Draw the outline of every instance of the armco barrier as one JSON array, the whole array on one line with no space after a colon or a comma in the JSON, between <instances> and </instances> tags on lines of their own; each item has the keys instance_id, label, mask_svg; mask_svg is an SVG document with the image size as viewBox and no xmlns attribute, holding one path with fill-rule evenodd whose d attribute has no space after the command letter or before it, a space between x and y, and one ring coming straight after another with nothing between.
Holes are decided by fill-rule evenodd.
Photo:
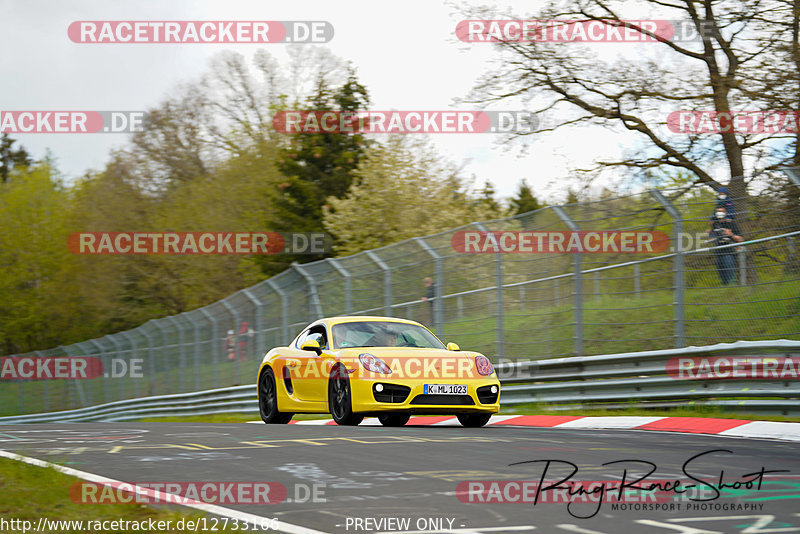
<instances>
[{"instance_id":1,"label":"armco barrier","mask_svg":"<svg viewBox=\"0 0 800 534\"><path fill-rule=\"evenodd\" d=\"M495 366L502 383L501 404L505 406L534 403L543 410L560 410L593 407L617 407L646 408L698 405L714 406L746 413L775 413L790 415L800 413L800 378L778 380L759 378L678 380L668 375L666 365L670 358L708 356L738 358L759 358L763 357L800 359L800 341L777 340L773 341L740 341L700 347L507 363ZM188 393L147 397L103 404L75 410L5 417L0 418L0 424L99 421L123 421L162 416L205 415L220 413L258 413L255 384Z\"/></svg>"}]
</instances>

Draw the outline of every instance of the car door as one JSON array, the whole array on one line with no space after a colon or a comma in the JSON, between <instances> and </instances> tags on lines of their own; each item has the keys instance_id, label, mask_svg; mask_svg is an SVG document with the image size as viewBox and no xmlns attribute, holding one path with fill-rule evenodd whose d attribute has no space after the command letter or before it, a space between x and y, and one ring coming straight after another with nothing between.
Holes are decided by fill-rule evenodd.
<instances>
[{"instance_id":1,"label":"car door","mask_svg":"<svg viewBox=\"0 0 800 534\"><path fill-rule=\"evenodd\" d=\"M325 400L328 380L328 372L321 357L314 351L301 350L300 348L305 341L312 339L318 342L322 350L328 349L328 338L327 331L324 325L316 325L301 333L292 349L291 358L292 362L291 371L292 381L296 397L304 401L321 402Z\"/></svg>"}]
</instances>

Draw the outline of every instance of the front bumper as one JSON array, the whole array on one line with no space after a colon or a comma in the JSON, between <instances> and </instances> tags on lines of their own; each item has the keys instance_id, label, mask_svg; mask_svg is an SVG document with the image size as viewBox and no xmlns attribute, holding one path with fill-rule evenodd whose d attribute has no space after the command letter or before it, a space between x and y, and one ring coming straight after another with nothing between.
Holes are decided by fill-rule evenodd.
<instances>
[{"instance_id":1,"label":"front bumper","mask_svg":"<svg viewBox=\"0 0 800 534\"><path fill-rule=\"evenodd\" d=\"M441 380L433 379L427 382L419 381L393 381L389 379L358 379L350 381L352 393L352 412L368 414L392 412L399 413L438 415L446 415L464 413L498 413L499 406L500 383L496 378L488 377L484 379L454 380ZM463 384L467 386L467 393L463 395L424 394L425 383L446 384ZM383 392L377 393L375 387L378 383L383 385ZM491 393L491 386L498 388L496 394Z\"/></svg>"}]
</instances>

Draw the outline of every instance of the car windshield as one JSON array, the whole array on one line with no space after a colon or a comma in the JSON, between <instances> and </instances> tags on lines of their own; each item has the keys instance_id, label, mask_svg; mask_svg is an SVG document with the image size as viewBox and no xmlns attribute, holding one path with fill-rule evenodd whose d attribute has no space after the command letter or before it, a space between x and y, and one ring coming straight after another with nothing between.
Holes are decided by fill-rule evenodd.
<instances>
[{"instance_id":1,"label":"car windshield","mask_svg":"<svg viewBox=\"0 0 800 534\"><path fill-rule=\"evenodd\" d=\"M362 321L357 322L347 322L334 325L332 331L335 348L370 347L411 347L445 349L444 345L429 331L419 325L399 322L379 321Z\"/></svg>"}]
</instances>

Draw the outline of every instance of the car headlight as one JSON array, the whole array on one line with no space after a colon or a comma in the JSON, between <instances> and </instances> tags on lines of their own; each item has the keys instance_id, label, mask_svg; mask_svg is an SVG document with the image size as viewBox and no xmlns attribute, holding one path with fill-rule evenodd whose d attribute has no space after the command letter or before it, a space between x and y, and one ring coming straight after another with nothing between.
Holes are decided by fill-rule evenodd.
<instances>
[{"instance_id":1,"label":"car headlight","mask_svg":"<svg viewBox=\"0 0 800 534\"><path fill-rule=\"evenodd\" d=\"M364 368L368 371L381 374L391 374L392 372L388 365L379 358L369 353L363 353L359 355L359 360Z\"/></svg>"},{"instance_id":2,"label":"car headlight","mask_svg":"<svg viewBox=\"0 0 800 534\"><path fill-rule=\"evenodd\" d=\"M493 367L489 359L484 356L480 355L475 357L475 362L477 370L479 374L484 376L491 375L494 371Z\"/></svg>"}]
</instances>

